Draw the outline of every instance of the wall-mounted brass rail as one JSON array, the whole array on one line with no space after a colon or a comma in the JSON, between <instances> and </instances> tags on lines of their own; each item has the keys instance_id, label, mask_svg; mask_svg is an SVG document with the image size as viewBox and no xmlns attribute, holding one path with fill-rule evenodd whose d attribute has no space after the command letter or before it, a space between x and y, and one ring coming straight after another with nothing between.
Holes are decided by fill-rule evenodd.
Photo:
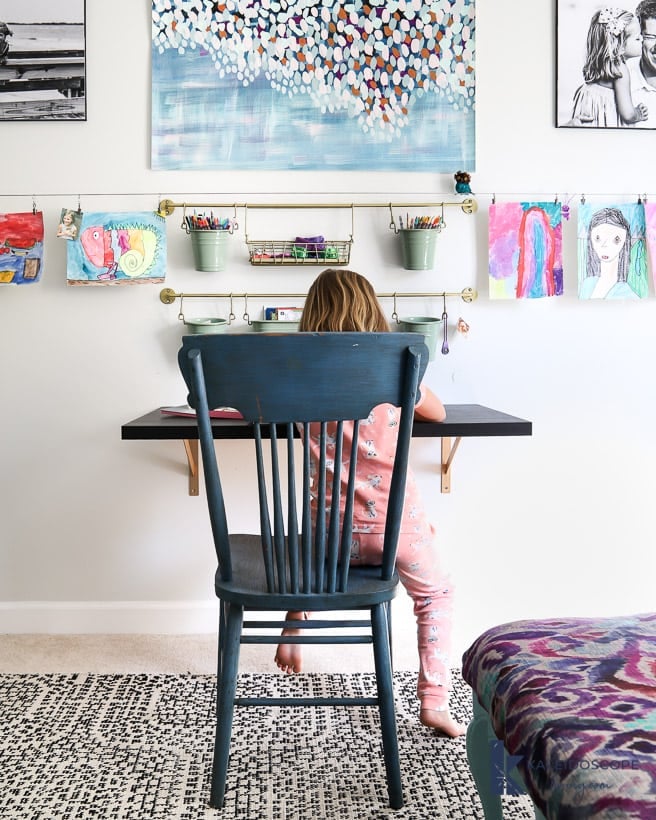
<instances>
[{"instance_id":1,"label":"wall-mounted brass rail","mask_svg":"<svg viewBox=\"0 0 656 820\"><path fill-rule=\"evenodd\" d=\"M160 291L160 300L165 304L172 304L176 298L212 298L221 299L284 298L305 298L308 293L257 293L245 292L237 293L233 292L225 293L188 293L176 292L170 288L165 288ZM458 292L389 292L376 294L378 298L442 298L459 297L466 302L473 302L477 297L477 291L470 287Z\"/></svg>"},{"instance_id":2,"label":"wall-mounted brass rail","mask_svg":"<svg viewBox=\"0 0 656 820\"><path fill-rule=\"evenodd\" d=\"M170 288L165 288L160 291L160 301L169 305L180 299L180 312L177 318L184 320L181 301L185 298L210 298L230 300L230 321L235 318L232 307L234 299L245 299L246 311L243 318L249 321L247 305L250 298L305 298L308 293L252 293L248 292L210 293L191 293L177 292ZM389 298L394 300L392 319L399 322L397 310L397 298L425 298L444 299L454 297L460 298L469 304L477 298L477 292L474 288L468 287L458 292L443 291L439 292L384 292L376 294L378 298ZM461 439L458 435L453 443L451 437L442 437L441 446L441 492L446 493L450 492L451 482L451 465ZM199 490L198 481L199 469L198 442L193 440L184 440L189 469L189 495L198 495ZM443 318L447 317L445 311Z\"/></svg>"},{"instance_id":3,"label":"wall-mounted brass rail","mask_svg":"<svg viewBox=\"0 0 656 820\"><path fill-rule=\"evenodd\" d=\"M321 203L242 203L230 202L226 203L208 202L175 202L169 199L164 199L160 201L157 213L162 217L170 216L176 208L210 208L214 209L243 208L248 210L265 209L283 210L288 209L310 209L308 210L359 208L401 208L405 209L424 208L442 208L456 206L461 208L464 213L469 214L475 213L477 209L477 201L471 197L463 200L455 201L403 202L399 203L390 202L362 203Z\"/></svg>"}]
</instances>

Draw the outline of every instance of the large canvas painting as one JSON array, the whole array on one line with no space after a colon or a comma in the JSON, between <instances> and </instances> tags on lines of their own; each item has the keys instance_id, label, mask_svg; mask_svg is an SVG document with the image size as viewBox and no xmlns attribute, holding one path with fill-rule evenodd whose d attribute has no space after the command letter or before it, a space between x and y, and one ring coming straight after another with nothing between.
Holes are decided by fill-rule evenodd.
<instances>
[{"instance_id":1,"label":"large canvas painting","mask_svg":"<svg viewBox=\"0 0 656 820\"><path fill-rule=\"evenodd\" d=\"M508 299L534 298L561 296L563 291L562 236L562 209L559 202L509 202L490 205L489 213L489 292L491 298Z\"/></svg>"},{"instance_id":2,"label":"large canvas painting","mask_svg":"<svg viewBox=\"0 0 656 820\"><path fill-rule=\"evenodd\" d=\"M401 0L377 4L360 1L321 3L230 0L213 4L202 0L152 0L152 168L159 169L384 170L446 172L475 169L475 0Z\"/></svg>"},{"instance_id":3,"label":"large canvas painting","mask_svg":"<svg viewBox=\"0 0 656 820\"><path fill-rule=\"evenodd\" d=\"M581 203L578 213L578 251L579 297L583 299L638 299L648 296L648 276L647 267L645 210L642 203L598 205Z\"/></svg>"},{"instance_id":4,"label":"large canvas painting","mask_svg":"<svg viewBox=\"0 0 656 820\"><path fill-rule=\"evenodd\" d=\"M85 67L86 63L85 28L85 0L0 0L0 120L57 120L86 119Z\"/></svg>"},{"instance_id":5,"label":"large canvas painting","mask_svg":"<svg viewBox=\"0 0 656 820\"><path fill-rule=\"evenodd\" d=\"M123 285L143 282L160 283L164 281L166 266L166 232L163 218L152 212L127 212L121 213L85 212L82 217L78 239L67 241L67 281L69 285Z\"/></svg>"},{"instance_id":6,"label":"large canvas painting","mask_svg":"<svg viewBox=\"0 0 656 820\"><path fill-rule=\"evenodd\" d=\"M656 129L656 3L652 0L635 1L627 6L611 6L597 0L557 0L557 126L581 128Z\"/></svg>"}]
</instances>

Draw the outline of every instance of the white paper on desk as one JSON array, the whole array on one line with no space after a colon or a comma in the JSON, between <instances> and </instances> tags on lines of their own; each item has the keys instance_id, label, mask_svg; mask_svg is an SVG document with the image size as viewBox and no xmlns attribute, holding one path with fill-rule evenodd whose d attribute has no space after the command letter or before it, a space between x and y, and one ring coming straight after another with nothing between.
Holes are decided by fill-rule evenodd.
<instances>
[{"instance_id":1,"label":"white paper on desk","mask_svg":"<svg viewBox=\"0 0 656 820\"><path fill-rule=\"evenodd\" d=\"M160 412L165 415L179 416L184 417L196 417L196 411L187 404L184 405L164 407L160 408ZM209 414L211 418L238 419L243 419L242 414L234 408L223 407L212 409Z\"/></svg>"}]
</instances>

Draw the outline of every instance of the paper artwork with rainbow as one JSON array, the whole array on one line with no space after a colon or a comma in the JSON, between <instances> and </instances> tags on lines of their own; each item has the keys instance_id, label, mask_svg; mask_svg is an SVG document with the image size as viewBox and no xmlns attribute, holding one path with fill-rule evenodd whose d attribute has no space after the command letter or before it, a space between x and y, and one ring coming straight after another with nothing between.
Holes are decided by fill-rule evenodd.
<instances>
[{"instance_id":1,"label":"paper artwork with rainbow","mask_svg":"<svg viewBox=\"0 0 656 820\"><path fill-rule=\"evenodd\" d=\"M560 202L510 202L491 205L489 211L489 293L491 299L515 299L559 296L563 294L562 231L562 216Z\"/></svg>"}]
</instances>

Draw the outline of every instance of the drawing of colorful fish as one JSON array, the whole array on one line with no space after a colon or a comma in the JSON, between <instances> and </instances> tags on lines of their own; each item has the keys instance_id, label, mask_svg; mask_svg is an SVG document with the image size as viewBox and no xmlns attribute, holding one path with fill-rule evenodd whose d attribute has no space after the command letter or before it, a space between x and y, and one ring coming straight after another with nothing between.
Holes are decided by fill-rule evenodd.
<instances>
[{"instance_id":1,"label":"drawing of colorful fish","mask_svg":"<svg viewBox=\"0 0 656 820\"><path fill-rule=\"evenodd\" d=\"M157 253L158 236L151 228L138 226L122 227L109 227L101 225L92 225L84 230L79 238L87 258L97 267L106 269L96 277L100 280L116 279L118 270L130 278L136 278L148 273Z\"/></svg>"}]
</instances>

